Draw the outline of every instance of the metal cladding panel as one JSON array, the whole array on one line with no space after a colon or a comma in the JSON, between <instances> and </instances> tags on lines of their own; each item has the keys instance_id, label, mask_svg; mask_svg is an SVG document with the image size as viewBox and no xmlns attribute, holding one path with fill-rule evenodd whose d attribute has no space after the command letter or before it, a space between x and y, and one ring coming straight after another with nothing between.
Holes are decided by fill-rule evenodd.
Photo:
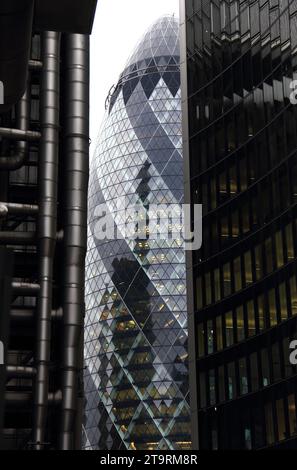
<instances>
[{"instance_id":1,"label":"metal cladding panel","mask_svg":"<svg viewBox=\"0 0 297 470\"><path fill-rule=\"evenodd\" d=\"M31 36L33 16L33 0L25 0L21 2L17 0L3 0L0 5L0 113L5 112L14 104L20 100L25 91L26 85Z\"/></svg>"},{"instance_id":2,"label":"metal cladding panel","mask_svg":"<svg viewBox=\"0 0 297 470\"><path fill-rule=\"evenodd\" d=\"M44 0L35 0L35 10L34 25L37 30L46 30L70 33L87 34L91 33L96 8L97 4L97 0L54 0L50 1Z\"/></svg>"}]
</instances>

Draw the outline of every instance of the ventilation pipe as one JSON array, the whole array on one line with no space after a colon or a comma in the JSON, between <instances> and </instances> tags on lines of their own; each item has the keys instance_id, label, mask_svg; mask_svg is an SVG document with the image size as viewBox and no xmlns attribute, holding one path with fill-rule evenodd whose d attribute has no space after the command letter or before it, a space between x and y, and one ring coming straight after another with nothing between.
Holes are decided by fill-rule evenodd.
<instances>
[{"instance_id":1,"label":"ventilation pipe","mask_svg":"<svg viewBox=\"0 0 297 470\"><path fill-rule=\"evenodd\" d=\"M5 245L30 246L34 246L36 242L36 236L34 232L4 232L0 231L0 245Z\"/></svg>"},{"instance_id":2,"label":"ventilation pipe","mask_svg":"<svg viewBox=\"0 0 297 470\"><path fill-rule=\"evenodd\" d=\"M42 65L43 67L42 61L38 60L31 60L33 59L29 60L29 70L38 71L42 70Z\"/></svg>"},{"instance_id":3,"label":"ventilation pipe","mask_svg":"<svg viewBox=\"0 0 297 470\"><path fill-rule=\"evenodd\" d=\"M12 365L10 366L6 366L6 374L9 379L14 378L32 378L34 377L36 373L36 369L34 367L24 366L16 366Z\"/></svg>"},{"instance_id":4,"label":"ventilation pipe","mask_svg":"<svg viewBox=\"0 0 297 470\"><path fill-rule=\"evenodd\" d=\"M63 261L64 268L63 275L63 336L64 344L62 370L62 396L60 449L65 450L76 449L80 447L83 404L83 388L82 384L84 315L85 308L84 301L84 271L87 242L87 199L89 164L89 124L88 120L89 108L89 37L82 35L72 34L65 37L65 82L67 87L65 90L64 125L64 137L63 148L65 188L63 205L64 225L64 231L63 252L65 257Z\"/></svg>"},{"instance_id":5,"label":"ventilation pipe","mask_svg":"<svg viewBox=\"0 0 297 470\"><path fill-rule=\"evenodd\" d=\"M34 309L26 308L15 308L10 310L10 321L11 321L13 325L20 324L29 324L33 322L35 317L35 311ZM61 308L54 310L51 313L51 317L53 321L59 321L61 320L63 316L63 312Z\"/></svg>"},{"instance_id":6,"label":"ventilation pipe","mask_svg":"<svg viewBox=\"0 0 297 470\"><path fill-rule=\"evenodd\" d=\"M40 288L39 284L22 282L21 282L16 281L12 283L13 296L27 296L31 297L35 296L39 293L40 289Z\"/></svg>"},{"instance_id":7,"label":"ventilation pipe","mask_svg":"<svg viewBox=\"0 0 297 470\"><path fill-rule=\"evenodd\" d=\"M34 309L26 308L15 308L10 310L10 318L11 322L19 323L23 323L32 322L34 319L35 315L35 311Z\"/></svg>"},{"instance_id":8,"label":"ventilation pipe","mask_svg":"<svg viewBox=\"0 0 297 470\"><path fill-rule=\"evenodd\" d=\"M4 202L0 202L0 217L2 215L1 214L6 215L10 214L19 215L35 216L39 213L38 212L39 209L37 205L25 204L21 204Z\"/></svg>"},{"instance_id":9,"label":"ventilation pipe","mask_svg":"<svg viewBox=\"0 0 297 470\"><path fill-rule=\"evenodd\" d=\"M58 169L59 109L59 90L60 34L52 32L44 32L42 39L43 55L44 60L43 65L41 93L41 137L39 167L39 186L40 190L39 201L38 235L39 265L39 277L40 291L37 306L37 320L36 375L34 401L33 448L41 451L45 446L45 436L47 417L49 386L49 376L51 328L53 264L57 230L57 203Z\"/></svg>"},{"instance_id":10,"label":"ventilation pipe","mask_svg":"<svg viewBox=\"0 0 297 470\"><path fill-rule=\"evenodd\" d=\"M5 394L5 403L6 409L9 408L14 411L17 407L22 409L27 406L29 410L31 410L32 404L32 392L7 391ZM54 406L59 406L61 403L61 391L59 390L53 393L49 393L47 399L48 403ZM32 450L36 448L32 443Z\"/></svg>"},{"instance_id":11,"label":"ventilation pipe","mask_svg":"<svg viewBox=\"0 0 297 470\"><path fill-rule=\"evenodd\" d=\"M36 131L26 131L19 129L8 128L0 127L0 137L9 139L14 140L24 140L30 142L38 141L39 140L41 136L40 132Z\"/></svg>"}]
</instances>

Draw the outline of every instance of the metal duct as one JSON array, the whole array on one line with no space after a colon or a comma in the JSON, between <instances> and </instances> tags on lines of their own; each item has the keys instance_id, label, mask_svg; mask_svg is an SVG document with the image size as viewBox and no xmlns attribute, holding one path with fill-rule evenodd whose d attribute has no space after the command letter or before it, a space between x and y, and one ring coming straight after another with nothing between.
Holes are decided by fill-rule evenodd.
<instances>
[{"instance_id":1,"label":"metal duct","mask_svg":"<svg viewBox=\"0 0 297 470\"><path fill-rule=\"evenodd\" d=\"M48 402L49 384L49 375L51 328L52 296L53 262L56 242L57 226L57 206L59 131L59 90L60 34L52 32L45 32L42 38L43 56L43 66L41 92L41 128L42 132L39 163L39 209L38 228L39 276L40 290L37 307L37 334L36 363L37 373L35 385L34 404L33 440L33 447L37 450L44 449Z\"/></svg>"},{"instance_id":2,"label":"metal duct","mask_svg":"<svg viewBox=\"0 0 297 470\"><path fill-rule=\"evenodd\" d=\"M15 324L18 323L29 323L33 321L35 317L35 311L34 309L24 308L15 308L10 310L10 318L11 322Z\"/></svg>"},{"instance_id":3,"label":"metal duct","mask_svg":"<svg viewBox=\"0 0 297 470\"><path fill-rule=\"evenodd\" d=\"M6 367L6 373L8 378L30 378L34 377L36 373L36 369L32 367L26 366L21 366L9 365L7 366Z\"/></svg>"},{"instance_id":4,"label":"metal duct","mask_svg":"<svg viewBox=\"0 0 297 470\"><path fill-rule=\"evenodd\" d=\"M5 402L6 410L9 406L10 407L15 411L16 408L23 408L29 405L31 405L32 398L32 394L30 392L8 391L5 394Z\"/></svg>"},{"instance_id":5,"label":"metal duct","mask_svg":"<svg viewBox=\"0 0 297 470\"><path fill-rule=\"evenodd\" d=\"M0 156L0 170L4 170L8 171L17 170L23 166L26 157L28 153L28 145L26 141L19 141L16 145L16 151L15 155L11 156ZM16 109L17 115L17 126L22 132L27 132L29 126L30 106L30 102L28 88L24 95L18 104Z\"/></svg>"},{"instance_id":6,"label":"metal duct","mask_svg":"<svg viewBox=\"0 0 297 470\"><path fill-rule=\"evenodd\" d=\"M4 202L0 202L0 206L2 211L3 209L3 214L8 214L23 215L34 216L38 214L39 209L37 205L25 204L21 204Z\"/></svg>"},{"instance_id":7,"label":"metal duct","mask_svg":"<svg viewBox=\"0 0 297 470\"><path fill-rule=\"evenodd\" d=\"M28 324L32 323L35 317L35 311L34 309L24 308L16 308L10 310L10 319L13 325L20 324ZM52 320L56 321L60 321L61 320L63 316L63 312L61 308L60 309L54 310L51 312L51 316Z\"/></svg>"},{"instance_id":8,"label":"metal duct","mask_svg":"<svg viewBox=\"0 0 297 470\"><path fill-rule=\"evenodd\" d=\"M13 282L12 285L13 294L19 296L27 296L32 297L38 294L40 290L40 288L39 284L22 282Z\"/></svg>"},{"instance_id":9,"label":"metal duct","mask_svg":"<svg viewBox=\"0 0 297 470\"><path fill-rule=\"evenodd\" d=\"M97 0L35 0L35 8L34 25L36 30L43 30L60 31L64 33L71 33L90 34L92 29L93 22L97 3Z\"/></svg>"},{"instance_id":10,"label":"metal duct","mask_svg":"<svg viewBox=\"0 0 297 470\"><path fill-rule=\"evenodd\" d=\"M27 82L28 64L30 49L34 7L34 0L1 0L0 5L0 80L3 84L4 88L4 105L0 102L0 112L6 112L10 107L18 102L24 94Z\"/></svg>"},{"instance_id":11,"label":"metal duct","mask_svg":"<svg viewBox=\"0 0 297 470\"><path fill-rule=\"evenodd\" d=\"M6 408L9 408L14 410L19 407L22 408L27 406L30 411L32 404L32 392L7 391L5 394L5 404ZM58 391L54 393L49 393L47 399L48 403L54 406L59 406L61 402L61 391ZM32 444L32 448L36 448L33 446Z\"/></svg>"},{"instance_id":12,"label":"metal duct","mask_svg":"<svg viewBox=\"0 0 297 470\"><path fill-rule=\"evenodd\" d=\"M33 232L4 232L0 231L0 245L9 245L28 246L35 245L36 241L36 234Z\"/></svg>"},{"instance_id":13,"label":"metal duct","mask_svg":"<svg viewBox=\"0 0 297 470\"><path fill-rule=\"evenodd\" d=\"M35 131L25 131L18 129L6 128L0 127L0 137L1 137L13 140L17 140L34 141L32 142L37 141L40 139L41 135L39 132Z\"/></svg>"},{"instance_id":14,"label":"metal duct","mask_svg":"<svg viewBox=\"0 0 297 470\"><path fill-rule=\"evenodd\" d=\"M43 67L42 61L30 59L29 62L29 70L38 70L36 71L42 70L42 65Z\"/></svg>"},{"instance_id":15,"label":"metal duct","mask_svg":"<svg viewBox=\"0 0 297 470\"><path fill-rule=\"evenodd\" d=\"M85 309L84 300L84 270L87 241L87 198L89 167L89 42L88 36L73 34L65 37L65 82L67 87L65 92L63 128L64 132L63 150L64 166L64 200L63 204L64 230L63 253L65 257L63 261L64 268L63 275L63 339L64 343L62 373L62 396L60 449L65 450L76 449L80 447L82 419L83 389L82 383L84 314Z\"/></svg>"}]
</instances>

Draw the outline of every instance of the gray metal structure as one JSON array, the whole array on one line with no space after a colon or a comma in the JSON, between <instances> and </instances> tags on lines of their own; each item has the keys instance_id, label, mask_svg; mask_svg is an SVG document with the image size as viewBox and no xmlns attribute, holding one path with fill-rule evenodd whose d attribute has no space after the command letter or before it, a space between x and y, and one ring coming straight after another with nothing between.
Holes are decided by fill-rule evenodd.
<instances>
[{"instance_id":1,"label":"gray metal structure","mask_svg":"<svg viewBox=\"0 0 297 470\"><path fill-rule=\"evenodd\" d=\"M0 80L4 85L4 104L0 105L0 245L14 252L10 321L5 368L6 374L5 396L0 398L4 406L4 423L0 431L3 449L79 449L81 445L81 430L83 410L83 377L84 272L87 231L87 200L89 153L89 39L97 1L56 1L1 1L0 10Z\"/></svg>"}]
</instances>

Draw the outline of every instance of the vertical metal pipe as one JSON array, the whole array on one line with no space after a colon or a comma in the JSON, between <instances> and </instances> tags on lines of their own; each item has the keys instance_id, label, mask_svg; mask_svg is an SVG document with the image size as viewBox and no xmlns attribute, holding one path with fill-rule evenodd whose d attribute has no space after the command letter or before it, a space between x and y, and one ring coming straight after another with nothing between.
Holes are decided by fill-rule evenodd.
<instances>
[{"instance_id":1,"label":"vertical metal pipe","mask_svg":"<svg viewBox=\"0 0 297 470\"><path fill-rule=\"evenodd\" d=\"M57 224L57 202L58 168L59 115L59 91L60 75L59 71L60 53L60 34L53 32L45 32L42 37L43 49L43 64L41 94L41 142L39 162L39 207L38 230L39 277L40 291L38 298L37 311L36 380L35 384L34 405L33 440L33 448L40 450L44 448L48 404L49 382L49 373L51 330L52 293L53 271L53 262L56 242Z\"/></svg>"},{"instance_id":2,"label":"vertical metal pipe","mask_svg":"<svg viewBox=\"0 0 297 470\"><path fill-rule=\"evenodd\" d=\"M72 34L65 37L65 103L63 127L64 135L63 158L65 158L63 218L64 222L63 299L63 334L64 348L63 355L61 427L60 448L66 451L81 446L80 438L77 439L77 429L81 429L82 415L82 408L80 404L83 399L82 374L83 366L83 350L81 346L83 339L85 304L84 306L85 260L87 241L87 198L89 167L89 37L84 35Z\"/></svg>"}]
</instances>

